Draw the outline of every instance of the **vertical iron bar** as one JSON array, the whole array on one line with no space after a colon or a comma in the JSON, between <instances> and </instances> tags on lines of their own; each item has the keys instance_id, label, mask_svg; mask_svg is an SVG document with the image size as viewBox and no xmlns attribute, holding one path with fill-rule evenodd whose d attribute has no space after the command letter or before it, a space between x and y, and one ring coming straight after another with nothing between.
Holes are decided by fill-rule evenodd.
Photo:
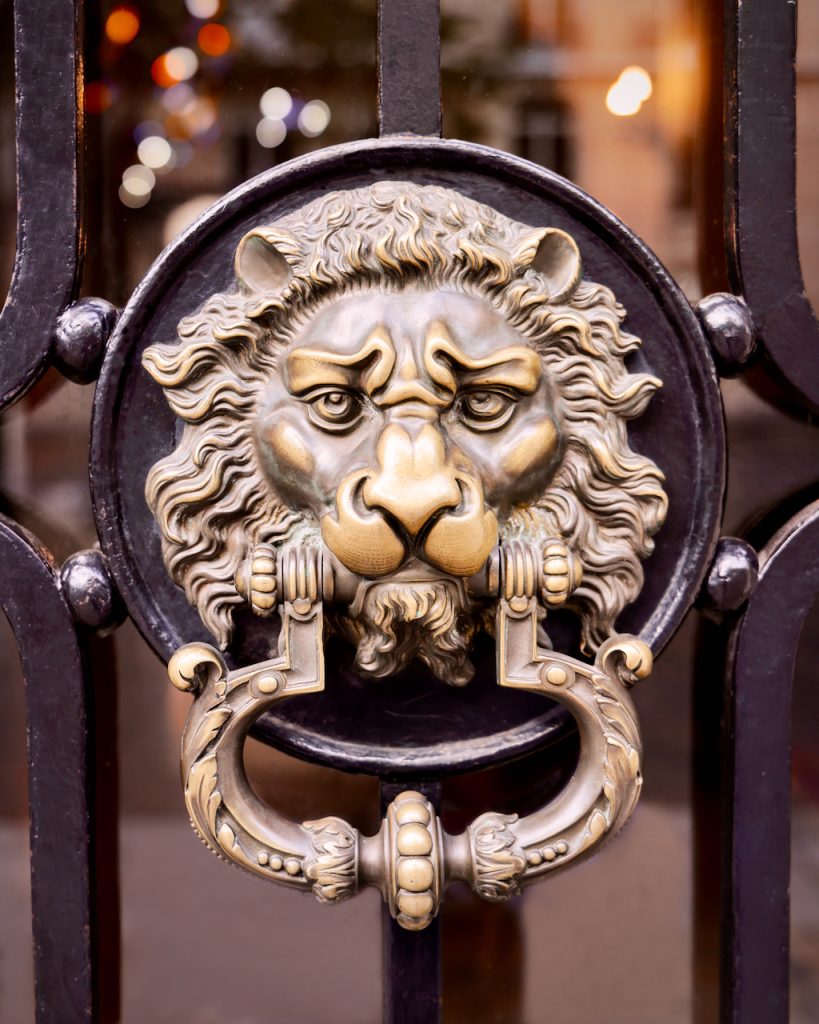
<instances>
[{"instance_id":1,"label":"vertical iron bar","mask_svg":"<svg viewBox=\"0 0 819 1024\"><path fill-rule=\"evenodd\" d=\"M699 109L695 137L694 185L697 198L697 260L703 294L730 291L726 249L725 200L725 186L722 173L715 173L716 155L724 149L723 114L724 110L725 20L721 5L702 1L698 6L697 27L702 69L698 98Z\"/></svg>"},{"instance_id":2,"label":"vertical iron bar","mask_svg":"<svg viewBox=\"0 0 819 1024\"><path fill-rule=\"evenodd\" d=\"M796 2L760 0L725 0L725 192L728 262L734 292L742 295L750 310L770 368L776 379L785 384L792 399L814 412L819 410L819 325L805 293L799 257L796 211Z\"/></svg>"},{"instance_id":3,"label":"vertical iron bar","mask_svg":"<svg viewBox=\"0 0 819 1024\"><path fill-rule=\"evenodd\" d=\"M799 636L805 618L819 592L819 502L812 503L787 522L761 551L759 581L731 635L726 676L724 804L723 838L722 1005L721 1021L725 1024L787 1024L789 1013L789 907L791 808L790 754L792 677Z\"/></svg>"},{"instance_id":4,"label":"vertical iron bar","mask_svg":"<svg viewBox=\"0 0 819 1024\"><path fill-rule=\"evenodd\" d=\"M93 953L96 942L96 916L94 910L94 818L90 793L89 680L87 653L61 591L51 557L30 534L11 521L0 516L0 564L4 566L0 602L17 641L26 687L28 745L32 907L37 1024L95 1024L99 1019L98 975Z\"/></svg>"},{"instance_id":5,"label":"vertical iron bar","mask_svg":"<svg viewBox=\"0 0 819 1024\"><path fill-rule=\"evenodd\" d=\"M410 134L441 136L440 49L440 0L378 0L377 60L379 132L380 136L406 133Z\"/></svg>"},{"instance_id":6,"label":"vertical iron bar","mask_svg":"<svg viewBox=\"0 0 819 1024\"><path fill-rule=\"evenodd\" d=\"M693 909L692 990L694 994L693 1024L719 1024L720 911L720 862L715 850L715 839L720 833L722 766L721 762L722 680L724 674L726 627L703 617L698 625L694 671L692 709L693 755L692 760L693 844Z\"/></svg>"},{"instance_id":7,"label":"vertical iron bar","mask_svg":"<svg viewBox=\"0 0 819 1024\"><path fill-rule=\"evenodd\" d=\"M82 0L16 0L14 5L17 172L17 218L15 263L8 296L0 314L0 409L18 399L45 370L58 315L76 298L83 253L81 158L82 148Z\"/></svg>"},{"instance_id":8,"label":"vertical iron bar","mask_svg":"<svg viewBox=\"0 0 819 1024\"><path fill-rule=\"evenodd\" d=\"M442 991L441 958L441 933L440 914L436 917L428 927L419 932L411 932L398 925L385 905L382 912L384 1024L439 1024L441 1017ZM380 785L381 814L383 818L389 803L408 786L382 781ZM441 783L429 783L414 786L440 811Z\"/></svg>"},{"instance_id":9,"label":"vertical iron bar","mask_svg":"<svg viewBox=\"0 0 819 1024\"><path fill-rule=\"evenodd\" d=\"M90 681L89 706L90 719L89 756L92 762L89 766L90 812L92 826L93 858L92 890L95 924L91 953L94 963L96 989L95 994L100 1024L116 1024L120 1021L121 1001L121 940L119 869L119 781L117 711L118 706L116 665L113 637L91 637L87 643Z\"/></svg>"}]
</instances>

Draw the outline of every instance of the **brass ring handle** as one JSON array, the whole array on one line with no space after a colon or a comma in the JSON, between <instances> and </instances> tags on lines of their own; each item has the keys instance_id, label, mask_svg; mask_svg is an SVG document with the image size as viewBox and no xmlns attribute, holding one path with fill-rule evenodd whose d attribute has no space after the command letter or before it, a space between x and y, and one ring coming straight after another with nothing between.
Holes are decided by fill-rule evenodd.
<instances>
[{"instance_id":1,"label":"brass ring handle","mask_svg":"<svg viewBox=\"0 0 819 1024\"><path fill-rule=\"evenodd\" d=\"M637 801L641 785L641 746L636 714L626 687L651 671L651 651L636 637L614 636L601 646L593 666L537 646L538 587L544 582L529 548L515 541L494 554L483 577L500 590L496 615L498 682L503 686L542 693L566 707L578 723L581 745L579 764L569 785L544 808L524 818L491 812L480 815L460 836L444 832L432 806L418 792L402 792L390 806L378 834L367 837L337 816L295 824L275 812L252 792L244 771L241 752L252 723L278 700L323 689L323 606L319 596L329 590L328 569L317 549L298 549L289 556L287 572L279 575L283 599L278 657L250 668L229 672L221 654L208 644L189 644L177 651L167 667L173 684L195 695L182 740L182 769L186 803L194 828L212 851L257 875L305 890L310 889L321 901L345 900L366 884L378 886L399 924L414 931L426 927L437 913L447 883L461 879L487 900L503 900L546 874L588 855L625 823ZM543 550L546 561L560 554Z\"/></svg>"}]
</instances>

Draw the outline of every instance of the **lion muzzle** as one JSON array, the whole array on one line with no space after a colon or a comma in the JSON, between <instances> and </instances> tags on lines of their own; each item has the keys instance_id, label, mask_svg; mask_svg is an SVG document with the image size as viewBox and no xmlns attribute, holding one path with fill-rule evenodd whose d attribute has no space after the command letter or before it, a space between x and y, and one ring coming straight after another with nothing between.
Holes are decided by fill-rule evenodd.
<instances>
[{"instance_id":1,"label":"lion muzzle","mask_svg":"<svg viewBox=\"0 0 819 1024\"><path fill-rule=\"evenodd\" d=\"M479 572L498 540L498 525L495 513L485 507L483 489L479 478L463 463L456 466L438 429L428 422L390 422L378 440L376 470L359 470L347 476L337 489L335 513L322 518L322 535L329 549L350 571L373 579L396 571L411 554L454 576L464 577Z\"/></svg>"}]
</instances>

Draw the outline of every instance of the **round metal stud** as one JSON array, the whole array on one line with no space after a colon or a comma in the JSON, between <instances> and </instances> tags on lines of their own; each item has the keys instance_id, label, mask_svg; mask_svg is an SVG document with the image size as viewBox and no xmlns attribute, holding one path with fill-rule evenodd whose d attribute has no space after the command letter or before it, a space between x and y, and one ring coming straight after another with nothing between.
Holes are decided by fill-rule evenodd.
<instances>
[{"instance_id":1,"label":"round metal stud","mask_svg":"<svg viewBox=\"0 0 819 1024\"><path fill-rule=\"evenodd\" d=\"M89 383L97 378L102 363L106 345L117 321L118 311L108 300L90 297L78 300L61 314L55 330L52 353L55 363L64 375L75 382L83 384Z\"/></svg>"},{"instance_id":2,"label":"round metal stud","mask_svg":"<svg viewBox=\"0 0 819 1024\"><path fill-rule=\"evenodd\" d=\"M742 373L753 357L755 350L755 335L750 311L741 298L728 293L713 293L703 298L696 306L696 312L703 326L720 373L723 377L731 377Z\"/></svg>"},{"instance_id":3,"label":"round metal stud","mask_svg":"<svg viewBox=\"0 0 819 1024\"><path fill-rule=\"evenodd\" d=\"M559 665L554 664L547 667L543 675L544 680L554 686L559 686L563 685L567 682L568 676L566 669Z\"/></svg>"},{"instance_id":4,"label":"round metal stud","mask_svg":"<svg viewBox=\"0 0 819 1024\"><path fill-rule=\"evenodd\" d=\"M396 873L397 882L400 887L411 892L422 892L432 887L434 875L431 863L427 859L406 857L402 859L397 866Z\"/></svg>"},{"instance_id":5,"label":"round metal stud","mask_svg":"<svg viewBox=\"0 0 819 1024\"><path fill-rule=\"evenodd\" d=\"M125 620L126 611L109 571L105 557L99 550L89 549L75 553L66 560L61 569L60 576L62 590L76 619L102 636L111 632Z\"/></svg>"},{"instance_id":6,"label":"round metal stud","mask_svg":"<svg viewBox=\"0 0 819 1024\"><path fill-rule=\"evenodd\" d=\"M432 845L430 834L425 827L418 823L412 823L400 827L396 837L396 846L400 854L407 856L426 854L430 852Z\"/></svg>"},{"instance_id":7,"label":"round metal stud","mask_svg":"<svg viewBox=\"0 0 819 1024\"><path fill-rule=\"evenodd\" d=\"M748 599L757 581L759 569L758 555L749 543L741 539L732 537L724 537L719 540L714 559L711 565L704 585L701 599L706 608L719 612L736 611Z\"/></svg>"},{"instance_id":8,"label":"round metal stud","mask_svg":"<svg viewBox=\"0 0 819 1024\"><path fill-rule=\"evenodd\" d=\"M261 673L255 680L255 684L260 693L265 694L272 694L278 691L284 684L284 678L282 674L278 672Z\"/></svg>"},{"instance_id":9,"label":"round metal stud","mask_svg":"<svg viewBox=\"0 0 819 1024\"><path fill-rule=\"evenodd\" d=\"M430 814L426 807L418 801L413 800L405 803L396 809L395 816L396 822L401 825L413 822L417 822L423 825L429 824L430 818Z\"/></svg>"}]
</instances>

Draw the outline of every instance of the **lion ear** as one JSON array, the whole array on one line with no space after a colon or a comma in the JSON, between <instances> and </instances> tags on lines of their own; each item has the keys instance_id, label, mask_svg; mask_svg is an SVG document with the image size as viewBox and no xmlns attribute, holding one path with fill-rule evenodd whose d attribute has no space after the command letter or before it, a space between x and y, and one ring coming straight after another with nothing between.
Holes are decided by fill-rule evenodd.
<instances>
[{"instance_id":1,"label":"lion ear","mask_svg":"<svg viewBox=\"0 0 819 1024\"><path fill-rule=\"evenodd\" d=\"M235 259L235 267L238 278L251 292L274 292L283 289L293 275L293 269L270 235L263 227L250 232L243 237L237 249Z\"/></svg>"},{"instance_id":2,"label":"lion ear","mask_svg":"<svg viewBox=\"0 0 819 1024\"><path fill-rule=\"evenodd\" d=\"M521 254L522 260L522 269L533 269L545 278L548 286L548 297L551 302L560 302L573 292L580 280L582 269L579 250L573 238L565 232L556 228L546 228L531 236Z\"/></svg>"}]
</instances>

